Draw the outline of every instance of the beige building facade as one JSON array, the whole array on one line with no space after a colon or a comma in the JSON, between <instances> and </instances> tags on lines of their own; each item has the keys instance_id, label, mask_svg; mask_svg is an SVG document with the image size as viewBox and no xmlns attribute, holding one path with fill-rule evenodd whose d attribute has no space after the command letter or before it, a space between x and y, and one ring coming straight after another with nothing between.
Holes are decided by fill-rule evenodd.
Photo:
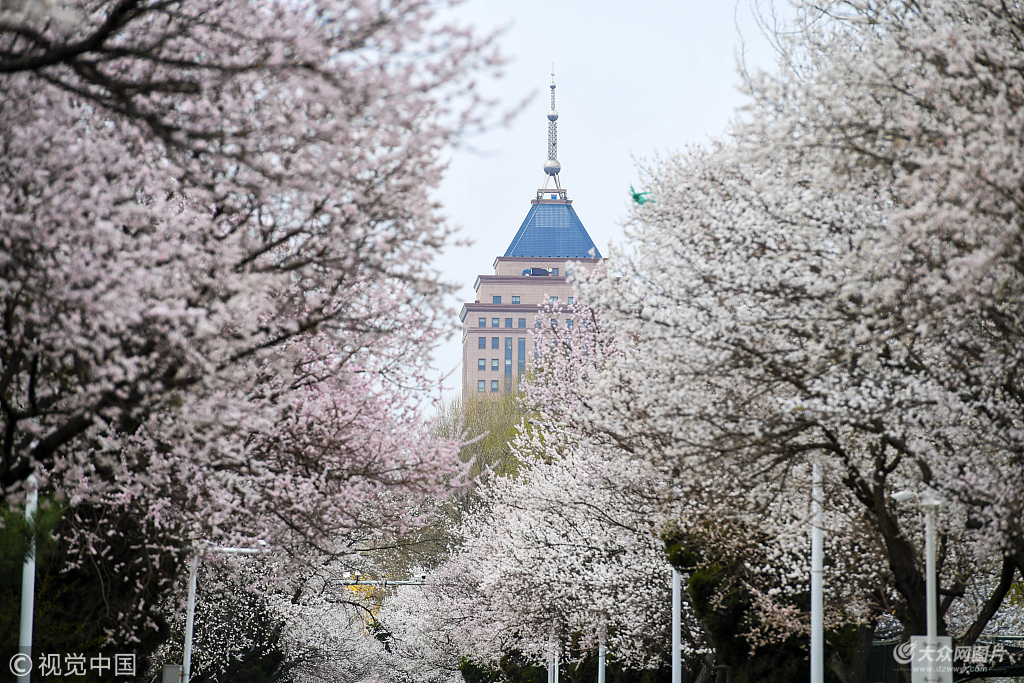
<instances>
[{"instance_id":1,"label":"beige building facade","mask_svg":"<svg viewBox=\"0 0 1024 683\"><path fill-rule=\"evenodd\" d=\"M460 313L463 335L462 381L464 399L487 396L510 390L527 368L534 355L533 327L555 325L561 328L571 327L574 323L570 306L575 303L575 293L568 280L572 268L594 269L603 259L574 210L565 190L557 188L553 190L539 190L527 216L505 254L494 259L493 274L480 274L475 281L475 301L465 303Z\"/></svg>"}]
</instances>

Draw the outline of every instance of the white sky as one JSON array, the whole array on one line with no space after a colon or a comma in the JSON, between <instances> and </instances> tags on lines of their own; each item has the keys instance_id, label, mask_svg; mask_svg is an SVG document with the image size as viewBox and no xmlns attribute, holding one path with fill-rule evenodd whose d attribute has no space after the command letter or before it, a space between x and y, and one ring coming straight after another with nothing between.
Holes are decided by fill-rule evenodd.
<instances>
[{"instance_id":1,"label":"white sky","mask_svg":"<svg viewBox=\"0 0 1024 683\"><path fill-rule=\"evenodd\" d=\"M455 8L456 17L484 31L507 26L498 43L508 60L501 80L483 85L486 94L497 96L507 108L534 94L512 124L468 139L474 149L456 150L437 197L454 224L461 226L460 238L473 240L471 247L450 247L438 262L449 280L462 285L452 307L474 299L472 286L477 274L493 273L492 262L508 248L544 178L542 166L546 156L550 71L554 62L558 118L558 158L562 167L560 179L584 225L604 256L610 243L622 244L622 222L628 208L630 184L640 191L635 160L672 153L722 134L744 100L737 88L740 50L748 68L771 68L775 54L757 26L752 0L634 0L628 3L605 0L518 0L514 2L471 0ZM454 315L452 337L434 352L434 365L440 373L449 373L446 388L448 395L461 388L461 325Z\"/></svg>"}]
</instances>

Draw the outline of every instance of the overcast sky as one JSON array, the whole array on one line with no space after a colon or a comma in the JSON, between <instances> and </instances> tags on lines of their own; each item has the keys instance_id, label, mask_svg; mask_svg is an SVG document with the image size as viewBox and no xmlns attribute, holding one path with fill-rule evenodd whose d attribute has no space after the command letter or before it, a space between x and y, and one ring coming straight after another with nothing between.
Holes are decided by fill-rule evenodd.
<instances>
[{"instance_id":1,"label":"overcast sky","mask_svg":"<svg viewBox=\"0 0 1024 683\"><path fill-rule=\"evenodd\" d=\"M607 256L609 243L622 244L622 222L628 208L630 185L638 186L637 160L672 153L721 135L745 100L738 90L738 60L741 54L748 67L772 68L774 53L759 29L750 0L637 0L627 3L604 0L517 0L513 2L470 0L454 10L459 18L486 31L506 26L498 44L509 60L501 80L483 85L507 107L533 96L510 125L469 139L473 148L454 151L447 176L437 195L451 221L461 227L460 236L474 241L470 247L450 247L439 261L449 280L463 286L452 304L456 309L475 298L472 286L477 275L493 273L493 259L504 253L530 208L530 201L544 181L542 166L546 156L550 71L554 62L558 113L558 155L561 184L598 248ZM448 373L447 394L461 389L461 325L453 316L454 335L433 354L439 372Z\"/></svg>"}]
</instances>

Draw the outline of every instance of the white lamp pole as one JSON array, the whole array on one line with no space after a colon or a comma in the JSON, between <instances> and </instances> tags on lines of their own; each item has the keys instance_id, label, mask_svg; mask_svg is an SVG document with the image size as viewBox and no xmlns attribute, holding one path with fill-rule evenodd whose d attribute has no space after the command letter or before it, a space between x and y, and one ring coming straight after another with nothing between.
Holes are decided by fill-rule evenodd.
<instances>
[{"instance_id":1,"label":"white lamp pole","mask_svg":"<svg viewBox=\"0 0 1024 683\"><path fill-rule=\"evenodd\" d=\"M183 655L182 680L186 683L190 682L190 669L193 639L194 621L194 613L198 563L199 557L198 553L194 553L190 559L190 571L189 576L184 650Z\"/></svg>"},{"instance_id":2,"label":"white lamp pole","mask_svg":"<svg viewBox=\"0 0 1024 683\"><path fill-rule=\"evenodd\" d=\"M555 645L555 641L553 636L549 636L548 680L548 683L559 683L559 657L557 649Z\"/></svg>"},{"instance_id":3,"label":"white lamp pole","mask_svg":"<svg viewBox=\"0 0 1024 683\"><path fill-rule=\"evenodd\" d=\"M38 482L34 474L28 477L26 483L27 494L26 498L25 519L26 528L32 532L27 552L24 559L23 568L21 600L19 643L19 654L28 657L24 673L17 676L19 683L29 683L31 679L31 665L34 607L36 556L36 545L34 527L37 514L38 496Z\"/></svg>"},{"instance_id":4,"label":"white lamp pole","mask_svg":"<svg viewBox=\"0 0 1024 683\"><path fill-rule=\"evenodd\" d=\"M927 649L932 655L929 659L929 669L934 668L934 658L938 651L937 625L936 547L935 512L941 503L934 497L929 497L920 501L919 505L924 511L926 526L926 603L927 625ZM932 675L931 679L939 680Z\"/></svg>"},{"instance_id":5,"label":"white lamp pole","mask_svg":"<svg viewBox=\"0 0 1024 683\"><path fill-rule=\"evenodd\" d=\"M195 599L197 579L197 571L200 554L207 552L215 552L225 554L234 554L249 555L262 554L266 552L266 548L256 549L214 546L201 544L200 549L195 552L190 559L190 570L189 577L185 640L183 656L182 677L183 683L190 683L191 661L193 639ZM264 541L259 542L265 546Z\"/></svg>"},{"instance_id":6,"label":"white lamp pole","mask_svg":"<svg viewBox=\"0 0 1024 683\"><path fill-rule=\"evenodd\" d=\"M672 683L681 683L681 577L679 571L673 566L672 574Z\"/></svg>"},{"instance_id":7,"label":"white lamp pole","mask_svg":"<svg viewBox=\"0 0 1024 683\"><path fill-rule=\"evenodd\" d=\"M925 681L938 681L943 679L934 670L936 656L939 650L937 628L937 589L935 512L942 504L942 500L931 494L922 496L914 492L905 490L892 494L892 498L898 502L914 504L924 512L926 541L926 625L927 631L925 645L928 652Z\"/></svg>"},{"instance_id":8,"label":"white lamp pole","mask_svg":"<svg viewBox=\"0 0 1024 683\"><path fill-rule=\"evenodd\" d=\"M823 683L823 539L822 535L823 515L823 499L821 466L819 460L815 458L812 471L812 557L811 580L811 628L810 639L811 655L810 659L811 669L810 683Z\"/></svg>"}]
</instances>

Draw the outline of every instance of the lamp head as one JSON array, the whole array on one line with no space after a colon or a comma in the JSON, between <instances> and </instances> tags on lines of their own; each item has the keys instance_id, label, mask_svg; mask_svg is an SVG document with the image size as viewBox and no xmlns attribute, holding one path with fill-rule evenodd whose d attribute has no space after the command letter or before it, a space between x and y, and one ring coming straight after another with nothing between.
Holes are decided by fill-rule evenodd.
<instances>
[{"instance_id":1,"label":"lamp head","mask_svg":"<svg viewBox=\"0 0 1024 683\"><path fill-rule=\"evenodd\" d=\"M913 502L918 498L918 494L912 491L904 490L891 494L891 496L896 502L902 503Z\"/></svg>"}]
</instances>

